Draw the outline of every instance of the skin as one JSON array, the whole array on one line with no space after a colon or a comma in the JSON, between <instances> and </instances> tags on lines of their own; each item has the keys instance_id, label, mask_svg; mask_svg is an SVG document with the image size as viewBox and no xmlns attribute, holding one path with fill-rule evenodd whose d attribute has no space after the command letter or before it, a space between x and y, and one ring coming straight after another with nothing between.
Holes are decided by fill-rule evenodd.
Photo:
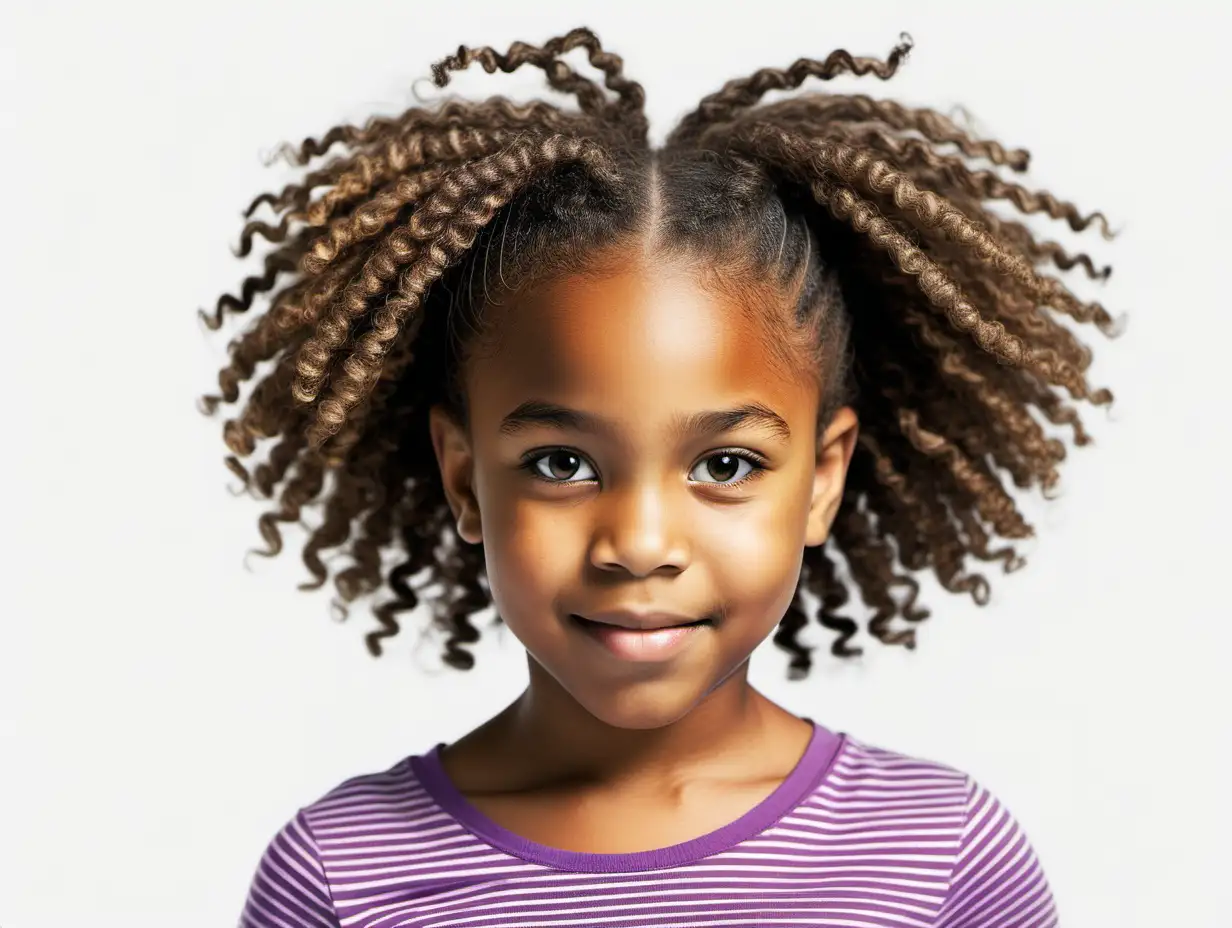
<instances>
[{"instance_id":1,"label":"skin","mask_svg":"<svg viewBox=\"0 0 1232 928\"><path fill-rule=\"evenodd\" d=\"M844 406L818 436L819 390L815 374L783 370L766 347L767 325L732 295L703 285L686 264L662 261L634 245L599 272L565 277L506 300L492 319L494 347L470 357L463 371L471 416L469 435L438 406L430 414L431 435L450 507L464 542L484 545L487 574L497 611L528 652L528 688L497 716L442 751L442 761L452 781L482 813L523 836L567 851L628 852L665 846L708 833L742 815L769 794L801 759L812 727L756 691L747 680L750 653L774 631L795 594L805 546L823 544L837 511L857 432L856 414ZM571 624L568 614L623 607L652 608L694 616L719 615L715 625L695 633L689 647L668 663L618 661ZM716 434L675 435L670 424L677 415L730 408L756 402L787 422L789 439L754 423ZM529 399L560 405L605 420L606 428L595 432L539 422L504 435L501 419ZM789 295L766 294L766 304L787 318ZM755 451L765 469L721 455ZM532 451L534 471L520 466Z\"/></svg>"}]
</instances>

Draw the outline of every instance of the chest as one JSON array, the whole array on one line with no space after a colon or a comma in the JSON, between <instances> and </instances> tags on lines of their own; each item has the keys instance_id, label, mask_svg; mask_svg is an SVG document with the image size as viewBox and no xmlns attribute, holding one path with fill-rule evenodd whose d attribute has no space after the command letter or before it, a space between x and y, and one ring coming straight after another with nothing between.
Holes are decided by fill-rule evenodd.
<instances>
[{"instance_id":1,"label":"chest","mask_svg":"<svg viewBox=\"0 0 1232 928\"><path fill-rule=\"evenodd\" d=\"M935 922L952 871L953 841L947 835L936 849L887 846L883 825L862 826L858 819L834 834L802 832L807 823L791 819L759 833L755 839L681 865L651 870L611 873L556 869L502 854L476 838L437 827L419 843L422 860L405 861L406 836L399 836L399 850L380 857L357 857L353 842L340 846L340 872L362 883L360 892L341 886L335 896L340 923L359 928L540 928L569 925L682 928L839 928L862 925L890 928L922 928ZM515 806L472 799L494 823L542 845L580 853L634 853L674 846L717 830L742 815L737 801L709 811L633 802L622 806L542 801L536 810L521 797Z\"/></svg>"}]
</instances>

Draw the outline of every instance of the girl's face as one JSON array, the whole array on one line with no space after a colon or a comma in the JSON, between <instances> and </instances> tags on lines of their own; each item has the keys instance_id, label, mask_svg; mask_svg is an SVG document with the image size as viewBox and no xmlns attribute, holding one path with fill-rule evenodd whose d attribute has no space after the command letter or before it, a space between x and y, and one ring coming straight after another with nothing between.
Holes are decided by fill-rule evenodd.
<instances>
[{"instance_id":1,"label":"girl's face","mask_svg":"<svg viewBox=\"0 0 1232 928\"><path fill-rule=\"evenodd\" d=\"M805 546L823 543L838 505L856 430L852 410L841 410L823 436L815 434L819 397L815 374L787 372L766 345L757 312L700 287L686 269L630 254L611 275L566 277L488 310L496 339L468 362L465 377L472 425L468 437L437 408L431 411L432 435L446 490L464 541L483 544L487 575L498 613L550 679L597 719L620 728L657 728L681 718L722 683L746 671L749 655L775 628L795 595ZM714 621L694 630L667 656L638 660L616 655L574 618L613 610L654 611ZM706 414L753 408L762 414L703 420Z\"/></svg>"}]
</instances>

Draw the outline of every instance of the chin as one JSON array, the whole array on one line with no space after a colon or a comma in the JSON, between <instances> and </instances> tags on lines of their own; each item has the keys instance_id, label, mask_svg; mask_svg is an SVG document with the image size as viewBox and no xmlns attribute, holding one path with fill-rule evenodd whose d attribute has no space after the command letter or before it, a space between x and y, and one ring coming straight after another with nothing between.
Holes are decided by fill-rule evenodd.
<instances>
[{"instance_id":1,"label":"chin","mask_svg":"<svg viewBox=\"0 0 1232 928\"><path fill-rule=\"evenodd\" d=\"M579 689L569 691L577 703L598 720L614 728L630 730L651 730L666 727L682 719L705 697L705 690L700 691L677 680L646 680L617 689L607 689L601 692L590 692Z\"/></svg>"}]
</instances>

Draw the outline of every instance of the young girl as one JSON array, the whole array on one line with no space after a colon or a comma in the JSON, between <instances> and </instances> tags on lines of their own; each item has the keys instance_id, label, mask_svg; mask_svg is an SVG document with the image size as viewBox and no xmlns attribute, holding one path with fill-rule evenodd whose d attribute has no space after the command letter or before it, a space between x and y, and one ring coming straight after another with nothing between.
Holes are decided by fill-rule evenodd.
<instances>
[{"instance_id":1,"label":"young girl","mask_svg":"<svg viewBox=\"0 0 1232 928\"><path fill-rule=\"evenodd\" d=\"M808 94L760 105L763 94L846 73L891 78L910 48L904 42L884 62L840 52L731 82L702 101L656 149L648 143L643 91L590 31L581 28L538 47L463 48L433 67L436 85L477 61L488 73L533 64L578 107L452 100L305 141L294 160L305 164L342 141L351 147L279 194L258 197L283 216L279 225L249 221L240 253L259 235L276 244L259 275L205 318L214 328L293 275L233 345L209 412L262 372L225 434L230 469L277 508L259 521L271 555L281 550L280 528L317 502L324 511L302 554L319 587L329 578L321 552L338 547L353 561L334 578L343 602L389 587L367 642L374 655L421 604L446 634L444 661L469 670L476 615L491 605L528 651L530 684L516 700L466 736L348 781L299 809L264 850L242 916L243 926L947 926L1054 926L1051 890L1023 830L982 783L954 768L873 745L775 705L747 682L749 654L771 633L797 679L810 670L810 650L797 637L814 620L833 633L832 653L852 657L858 622L843 614L853 587L872 611L867 630L881 642L914 648L923 610L911 572L931 568L945 588L985 602L989 587L967 558L1020 566L1014 548L993 542L1032 534L1005 486L1053 488L1065 450L1049 423L1087 440L1070 399L1108 403L1085 379L1091 353L1058 316L1111 328L1108 312L1076 298L1048 267L1101 269L988 209L989 200L1089 226L1075 206L1004 180L996 168L1026 169L1028 153L975 137L939 113L857 95ZM602 87L561 59L579 46L605 77ZM242 465L262 439L274 439L259 465Z\"/></svg>"}]
</instances>

